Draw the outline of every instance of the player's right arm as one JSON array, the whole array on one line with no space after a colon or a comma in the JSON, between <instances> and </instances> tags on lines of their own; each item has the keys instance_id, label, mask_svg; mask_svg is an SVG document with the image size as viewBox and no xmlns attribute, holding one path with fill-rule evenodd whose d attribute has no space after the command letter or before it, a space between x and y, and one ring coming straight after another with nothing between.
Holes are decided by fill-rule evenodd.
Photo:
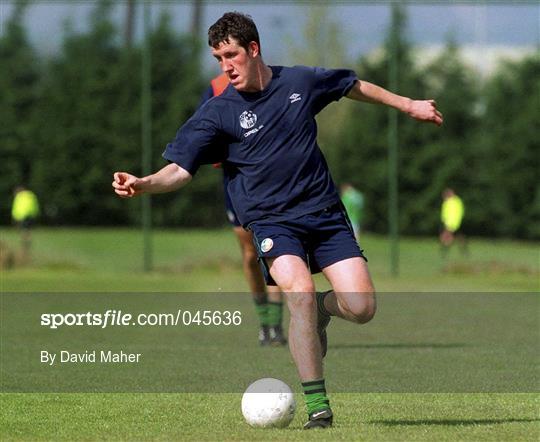
<instances>
[{"instance_id":1,"label":"player's right arm","mask_svg":"<svg viewBox=\"0 0 540 442\"><path fill-rule=\"evenodd\" d=\"M126 172L115 172L112 185L116 194L123 198L129 198L144 193L163 193L173 191L182 187L192 179L192 175L186 170L181 167L178 164L172 163L164 167L156 173L140 178Z\"/></svg>"}]
</instances>

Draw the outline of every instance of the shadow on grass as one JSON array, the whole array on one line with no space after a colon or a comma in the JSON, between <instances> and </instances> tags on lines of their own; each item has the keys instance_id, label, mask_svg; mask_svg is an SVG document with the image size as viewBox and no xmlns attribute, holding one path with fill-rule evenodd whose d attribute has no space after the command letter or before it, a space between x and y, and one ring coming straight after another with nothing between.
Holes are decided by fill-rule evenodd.
<instances>
[{"instance_id":1,"label":"shadow on grass","mask_svg":"<svg viewBox=\"0 0 540 442\"><path fill-rule=\"evenodd\" d=\"M411 349L445 349L460 348L471 347L474 345L463 343L379 343L367 344L360 343L356 344L330 344L328 348L337 349Z\"/></svg>"},{"instance_id":2,"label":"shadow on grass","mask_svg":"<svg viewBox=\"0 0 540 442\"><path fill-rule=\"evenodd\" d=\"M532 418L507 418L505 419L432 419L410 420L379 420L369 421L370 424L375 424L389 426L417 426L430 425L453 426L465 426L486 425L490 425L510 423L515 423L540 422L540 419Z\"/></svg>"}]
</instances>

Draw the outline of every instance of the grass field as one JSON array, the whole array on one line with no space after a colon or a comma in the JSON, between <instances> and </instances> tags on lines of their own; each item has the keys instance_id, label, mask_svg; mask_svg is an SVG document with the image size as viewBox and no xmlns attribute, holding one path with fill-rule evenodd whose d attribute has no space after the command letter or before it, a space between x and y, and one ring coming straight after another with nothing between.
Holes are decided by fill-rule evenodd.
<instances>
[{"instance_id":1,"label":"grass field","mask_svg":"<svg viewBox=\"0 0 540 442\"><path fill-rule=\"evenodd\" d=\"M29 303L24 296L7 298L8 292L89 292L185 293L168 297L171 303L180 299L183 309L194 309L205 303L242 310L245 322L233 329L191 328L173 332L151 329L106 337L111 345L128 342L162 355L140 371L110 372L100 380L95 371L79 370L80 382L78 389L68 382L74 372L58 371L46 379L41 372L3 362L1 429L1 440L449 440L538 440L540 436L540 414L538 365L539 321L538 298L540 269L538 244L503 241L470 240L470 256L463 257L454 249L447 263L442 263L435 239L404 239L401 243L400 278L392 278L388 271L388 245L384 237L366 235L363 244L380 297L380 309L373 323L360 327L334 320L329 327L330 344L325 373L336 418L334 429L315 433L301 431L304 416L301 395L297 394L298 411L292 425L284 430L254 430L244 424L240 411L241 392L249 381L266 375L282 378L298 391L294 368L286 348L259 348L255 341L256 323L248 296L224 293L246 291L235 238L229 231L159 231L154 234L154 272L142 273L142 237L134 230L46 229L35 231L32 264L2 271L0 284L3 295L2 353L7 354L17 345L31 353L47 334L30 324L26 328L28 312L38 314L42 305ZM96 335L65 329L56 334L57 341L90 342ZM15 250L18 240L15 230L0 230L1 240ZM38 385L49 385L39 393L8 393L3 391L39 390ZM123 393L90 393L81 391L112 391L111 382ZM317 276L317 287L327 288L327 283ZM148 378L163 380L145 388ZM153 300L138 306L142 310L159 301ZM396 292L426 292L401 295Z\"/></svg>"},{"instance_id":2,"label":"grass field","mask_svg":"<svg viewBox=\"0 0 540 442\"><path fill-rule=\"evenodd\" d=\"M3 272L1 282L3 291L213 291L238 292L247 288L240 270L240 257L235 238L228 229L215 231L157 231L153 239L155 271L148 274L142 273L142 238L140 233L133 230L52 229L34 231L34 260L32 266ZM459 291L538 291L540 287L540 257L538 244L495 240L469 240L470 255L462 258L457 249L451 251L448 264L449 271L442 272L442 264L436 239L402 239L400 246L400 278L392 278L389 274L389 245L384 237L366 234L361 241L369 260L369 265L378 291L392 292L440 291L444 292ZM1 239L15 249L19 243L16 232L10 229L0 229ZM329 285L319 276L317 281L322 290Z\"/></svg>"}]
</instances>

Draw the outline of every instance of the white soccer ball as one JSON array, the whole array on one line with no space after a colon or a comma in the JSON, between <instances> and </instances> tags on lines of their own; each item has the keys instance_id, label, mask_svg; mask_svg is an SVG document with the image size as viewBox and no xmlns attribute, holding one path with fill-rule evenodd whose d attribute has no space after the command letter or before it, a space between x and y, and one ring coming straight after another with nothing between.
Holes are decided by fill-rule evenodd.
<instances>
[{"instance_id":1,"label":"white soccer ball","mask_svg":"<svg viewBox=\"0 0 540 442\"><path fill-rule=\"evenodd\" d=\"M293 392L288 385L280 380L272 378L264 378L256 381L249 386L243 395L241 407L243 416L248 424L253 427L268 427L283 428L289 425L294 416L296 405Z\"/></svg>"}]
</instances>

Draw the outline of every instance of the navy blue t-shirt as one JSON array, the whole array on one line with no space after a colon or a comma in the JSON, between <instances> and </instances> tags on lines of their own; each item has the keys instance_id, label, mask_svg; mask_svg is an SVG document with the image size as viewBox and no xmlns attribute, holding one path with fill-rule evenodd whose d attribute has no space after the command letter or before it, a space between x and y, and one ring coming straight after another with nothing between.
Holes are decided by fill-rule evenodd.
<instances>
[{"instance_id":1,"label":"navy blue t-shirt","mask_svg":"<svg viewBox=\"0 0 540 442\"><path fill-rule=\"evenodd\" d=\"M271 81L263 91L252 93L239 92L230 84L222 94L207 100L179 130L174 141L168 144L163 154L164 158L179 165L194 176L200 165L221 162L229 179L228 190L237 215L244 226L256 220L277 220L289 219L326 208L340 199L330 175L326 161L316 142L317 130L315 115L331 102L336 101L348 93L357 80L356 74L349 70L329 70L307 67L271 67L273 74Z\"/></svg>"}]
</instances>

